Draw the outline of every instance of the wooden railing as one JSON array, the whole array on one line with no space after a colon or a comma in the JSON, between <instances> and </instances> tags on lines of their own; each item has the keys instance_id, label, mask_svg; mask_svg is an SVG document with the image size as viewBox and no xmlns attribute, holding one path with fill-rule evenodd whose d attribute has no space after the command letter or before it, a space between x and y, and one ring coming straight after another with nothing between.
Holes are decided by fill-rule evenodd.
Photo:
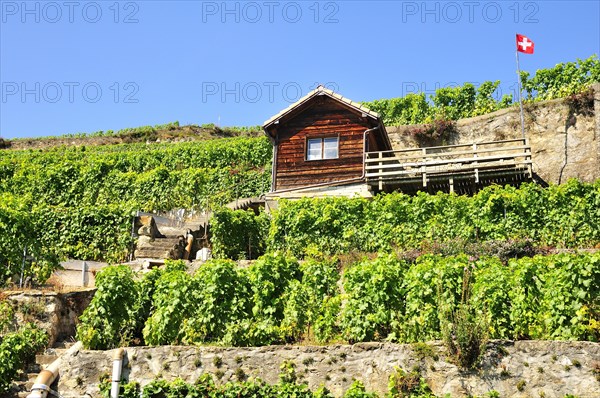
<instances>
[{"instance_id":1,"label":"wooden railing","mask_svg":"<svg viewBox=\"0 0 600 398\"><path fill-rule=\"evenodd\" d=\"M365 153L365 175L368 182L378 182L380 190L385 181L396 181L421 179L423 187L427 186L428 178L450 178L461 176L472 177L477 184L482 173L488 174L501 171L505 172L512 169L516 172L525 172L530 179L532 175L531 149L527 139L510 140L476 143L472 144L430 147Z\"/></svg>"}]
</instances>

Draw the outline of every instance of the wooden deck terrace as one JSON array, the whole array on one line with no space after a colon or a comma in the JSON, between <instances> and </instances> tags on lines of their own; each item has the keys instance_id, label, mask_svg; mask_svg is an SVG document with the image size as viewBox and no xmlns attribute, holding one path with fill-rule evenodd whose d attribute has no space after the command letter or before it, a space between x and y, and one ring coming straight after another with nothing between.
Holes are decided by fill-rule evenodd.
<instances>
[{"instance_id":1,"label":"wooden deck terrace","mask_svg":"<svg viewBox=\"0 0 600 398\"><path fill-rule=\"evenodd\" d=\"M532 168L531 148L527 139L508 140L477 143L469 144L429 147L365 153L364 162L366 183L381 191L389 191L399 189L405 192L409 191L439 189L454 192L457 186L467 187L468 191L475 187L497 183L501 184L533 179Z\"/></svg>"}]
</instances>

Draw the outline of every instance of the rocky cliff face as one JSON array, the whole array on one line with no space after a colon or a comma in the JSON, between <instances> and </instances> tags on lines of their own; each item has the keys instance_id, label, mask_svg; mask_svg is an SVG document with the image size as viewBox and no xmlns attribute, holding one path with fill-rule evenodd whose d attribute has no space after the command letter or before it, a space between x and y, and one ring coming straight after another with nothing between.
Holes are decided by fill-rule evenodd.
<instances>
[{"instance_id":1,"label":"rocky cliff face","mask_svg":"<svg viewBox=\"0 0 600 398\"><path fill-rule=\"evenodd\" d=\"M494 389L503 397L564 397L567 393L582 397L597 397L600 390L600 344L588 342L531 341L497 342L491 343L480 370L465 373L447 360L444 346L438 342L415 345L404 345L385 343L364 343L352 345L320 346L273 346L253 348L185 347L172 346L127 348L123 376L125 380L141 382L142 387L158 377L171 380L179 376L188 382L194 382L202 373L211 373L218 382L237 381L241 374L248 378L260 378L270 383L277 383L281 363L293 362L299 382L306 382L313 390L323 384L337 396L341 396L354 379L363 381L368 391L378 392L382 396L387 390L389 376L399 367L408 371L418 369L436 395L450 394L454 397L484 394ZM58 390L63 397L99 396L98 383L100 375L112 371L112 351L81 351L75 356L64 359Z\"/></svg>"},{"instance_id":2,"label":"rocky cliff face","mask_svg":"<svg viewBox=\"0 0 600 398\"><path fill-rule=\"evenodd\" d=\"M534 171L544 182L558 184L564 182L570 178L577 178L586 182L591 182L600 178L600 84L595 84L594 89L594 102L593 109L589 109L585 112L573 110L566 100L554 100L525 105L524 115L526 136L532 148L532 159L534 163ZM519 107L515 107L472 118L459 120L456 124L457 132L448 144L468 144L480 142L522 138ZM414 148L420 146L411 136L410 131L420 126L405 126L387 127L394 149Z\"/></svg>"}]
</instances>

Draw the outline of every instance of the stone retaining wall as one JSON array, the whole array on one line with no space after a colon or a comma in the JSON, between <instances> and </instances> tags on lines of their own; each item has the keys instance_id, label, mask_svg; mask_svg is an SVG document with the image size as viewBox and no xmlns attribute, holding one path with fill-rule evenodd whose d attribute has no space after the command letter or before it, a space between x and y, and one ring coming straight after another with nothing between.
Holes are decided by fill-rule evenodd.
<instances>
[{"instance_id":1,"label":"stone retaining wall","mask_svg":"<svg viewBox=\"0 0 600 398\"><path fill-rule=\"evenodd\" d=\"M70 339L75 335L78 319L91 301L96 290L92 288L82 290L67 292L48 292L32 290L17 291L11 292L4 292L5 297L17 308L16 314L20 323L31 321L35 323L41 328L48 332L49 340L48 346L51 347L57 342L66 339Z\"/></svg>"},{"instance_id":2,"label":"stone retaining wall","mask_svg":"<svg viewBox=\"0 0 600 398\"><path fill-rule=\"evenodd\" d=\"M312 390L323 384L337 396L341 396L355 378L363 381L368 391L378 392L382 396L386 392L389 377L397 366L409 371L418 367L435 394L440 396L448 392L454 397L485 394L491 390L499 391L501 397L563 397L567 394L591 398L600 396L600 344L588 342L528 341L506 342L492 342L480 371L462 372L446 360L444 346L438 342L428 344L430 350L418 345L403 345L387 343L364 343L352 345L318 346L272 346L253 348L189 347L171 346L127 348L123 375L126 380L139 382L144 386L156 378L173 379L178 376L191 383L205 372L220 376L219 382L237 381L241 373L249 378L260 378L270 383L277 383L281 364L285 361L293 361L299 382L307 382ZM98 397L98 381L101 374L111 372L113 351L81 351L76 356L64 359L58 390L64 398L87 396Z\"/></svg>"}]
</instances>

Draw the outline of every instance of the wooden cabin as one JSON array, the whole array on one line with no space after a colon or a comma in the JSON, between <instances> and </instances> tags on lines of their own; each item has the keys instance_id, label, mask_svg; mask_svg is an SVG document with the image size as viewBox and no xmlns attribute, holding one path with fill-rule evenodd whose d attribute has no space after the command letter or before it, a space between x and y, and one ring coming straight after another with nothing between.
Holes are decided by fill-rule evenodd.
<instances>
[{"instance_id":1,"label":"wooden cabin","mask_svg":"<svg viewBox=\"0 0 600 398\"><path fill-rule=\"evenodd\" d=\"M364 153L371 151L387 151L392 149L386 130L377 113L326 88L319 86L298 101L265 122L263 128L273 144L273 162L272 191L281 193L300 189L319 188L365 182Z\"/></svg>"},{"instance_id":2,"label":"wooden cabin","mask_svg":"<svg viewBox=\"0 0 600 398\"><path fill-rule=\"evenodd\" d=\"M265 122L263 128L273 145L272 189L266 200L284 197L295 198L306 196L358 196L368 197L377 192L389 192L397 190L412 194L418 191L472 193L489 184L515 184L532 179L531 149L528 140L521 139L443 146L394 149L379 115L363 106L319 85L319 87Z\"/></svg>"}]
</instances>

